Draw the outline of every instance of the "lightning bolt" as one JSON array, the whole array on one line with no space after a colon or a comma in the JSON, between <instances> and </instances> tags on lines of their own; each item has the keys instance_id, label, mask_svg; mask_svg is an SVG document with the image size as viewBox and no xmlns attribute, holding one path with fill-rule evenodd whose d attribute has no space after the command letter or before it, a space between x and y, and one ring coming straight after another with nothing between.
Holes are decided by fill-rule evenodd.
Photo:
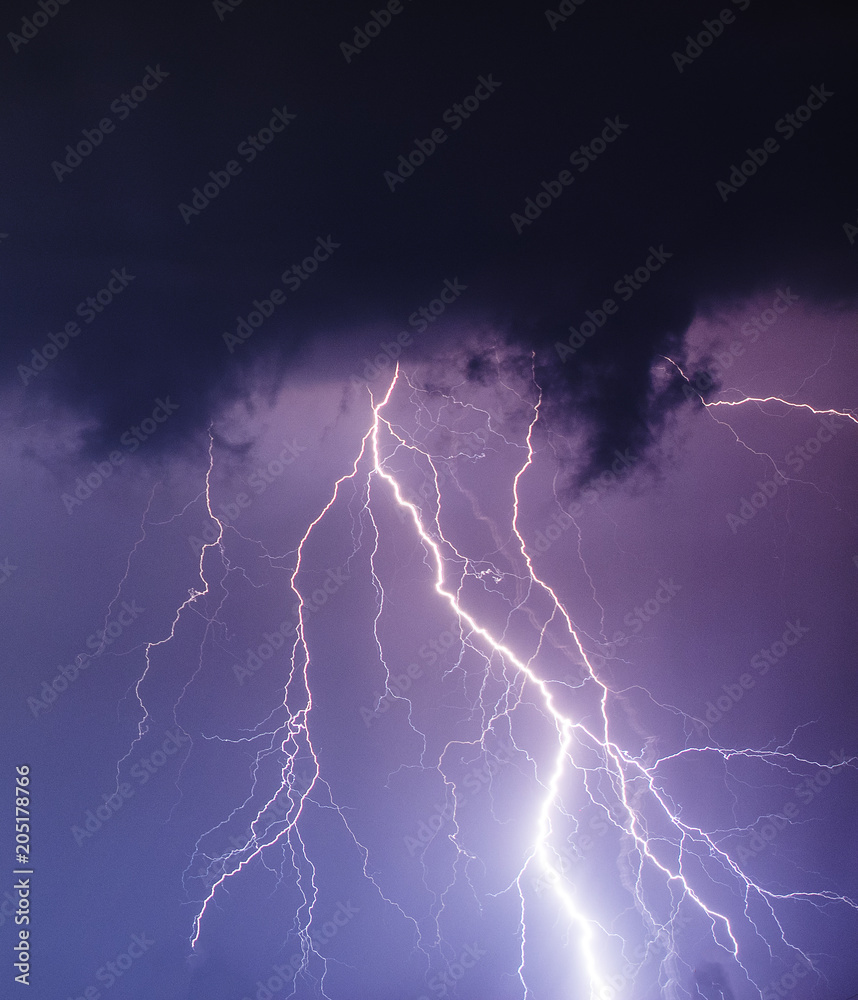
<instances>
[{"instance_id":1,"label":"lightning bolt","mask_svg":"<svg viewBox=\"0 0 858 1000\"><path fill-rule=\"evenodd\" d=\"M699 392L693 388L693 382L677 362L670 358L662 355L662 359L670 363L693 390L706 408L711 409L719 407L736 407L754 403L761 410L764 403L776 403L788 409L804 410L819 416L839 416L858 425L858 416L848 410L839 410L831 408L815 408L810 404L802 402L795 402L778 396L758 397L745 396L737 400L716 400L707 402Z\"/></svg>"},{"instance_id":2,"label":"lightning bolt","mask_svg":"<svg viewBox=\"0 0 858 1000\"><path fill-rule=\"evenodd\" d=\"M383 902L410 924L428 966L431 950L441 946L444 909L461 871L477 896L470 870L478 857L460 823L463 801L455 764L468 752L498 763L498 737L507 736L512 766L536 788L535 806L522 822L527 830L512 876L486 898L514 897L518 916L519 958L516 973L525 1000L532 996L539 915L548 906L540 887L550 887L575 957L566 979L595 1000L609 1000L628 985L628 968L651 968L664 995L683 996L689 972L680 941L690 928L704 933L758 991L746 957L762 946L773 959L777 948L816 969L813 957L787 935L782 914L790 904L858 906L852 898L825 890L784 892L752 880L724 846L745 828L703 829L669 790L676 767L701 761L728 774L735 763L760 764L794 779L809 770L855 768L856 759L820 763L792 752L793 737L778 747L761 749L687 745L691 717L634 685L618 686L600 673L587 650L591 643L541 569L521 513L528 484L553 453L542 416L543 399L533 371L526 393L502 383L527 428L519 441L500 432L503 420L455 393L421 388L398 368L378 400L370 393L371 418L353 460L290 553L263 553L272 565L289 568L289 589L297 600L297 619L281 701L254 729L237 738L203 734L203 738L253 747L252 784L246 798L217 825L200 836L189 870L199 855L207 888L193 920L190 947L198 948L208 913L232 882L257 863L269 868L276 847L281 855L277 884L288 876L301 893L295 920L303 949L302 973L318 960L324 997L328 962L310 934L318 903L317 871L303 833L310 809L334 811L362 860L362 872ZM449 835L458 859L442 891L434 890L432 934L372 866L372 849L362 842L324 774L313 738L315 661L308 636L309 602L303 586L310 543L319 526L344 504L351 515L352 562L370 535L368 568L377 603L371 633L384 674L384 699L403 703L421 748L418 769L437 772L445 788ZM381 555L385 516L392 506L419 549L434 593L456 622L458 651L444 675L478 680L470 705L480 732L448 741L434 754L411 699L396 688L381 632L388 598ZM142 694L158 647L173 641L183 615L201 613L208 629L217 621L224 597L207 607L215 591L237 567L227 557L227 540L236 529L216 517L212 500L214 440L211 435L203 501L217 534L199 553L199 582L177 609L167 635L146 645L146 667L134 688L142 716L134 746L145 735L150 716ZM599 811L618 851L619 893L627 900L616 911L568 878L561 836L587 807ZM623 703L635 695L682 724L685 746L658 757L651 739L637 752L625 731ZM490 452L511 469L508 532L500 526L504 503L487 511L461 469L484 460ZM494 541L495 553L476 555L449 528L465 504ZM229 851L208 851L204 844L246 813L252 814L247 841ZM782 404L825 414L839 413L771 397L703 405ZM390 413L399 397L411 418L411 431ZM201 662L185 683L173 711L174 720L201 667ZM280 779L264 788L269 761L276 761ZM419 474L426 488L416 497L407 484ZM420 850L425 886L429 875L425 842ZM478 444L463 444L479 425ZM529 636L519 626L523 616L532 627ZM630 959L630 941L641 942Z\"/></svg>"}]
</instances>

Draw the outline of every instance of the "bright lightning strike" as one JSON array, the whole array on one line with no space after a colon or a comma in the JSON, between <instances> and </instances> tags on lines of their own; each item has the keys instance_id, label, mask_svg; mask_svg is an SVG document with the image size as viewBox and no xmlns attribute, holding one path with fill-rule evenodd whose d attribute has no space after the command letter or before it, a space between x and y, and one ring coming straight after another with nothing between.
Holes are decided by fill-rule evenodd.
<instances>
[{"instance_id":1,"label":"bright lightning strike","mask_svg":"<svg viewBox=\"0 0 858 1000\"><path fill-rule=\"evenodd\" d=\"M454 758L468 747L491 758L498 737L507 734L515 767L535 791L532 808L521 817L512 875L479 901L515 898L520 956L515 973L524 1000L533 996L538 935L550 888L574 957L564 981L573 994L607 1000L630 989L629 961L669 996L690 996L682 940L702 932L756 990L748 955L777 949L815 969L814 959L784 928L785 907L841 905L858 911L855 900L826 890L788 892L752 879L723 846L739 829L705 829L671 788L671 775L681 765L701 760L727 774L735 762L759 763L784 776L801 776L806 769L855 767L854 759L823 764L792 753L792 739L773 749L688 745L692 718L635 687L618 685L594 666L589 638L544 574L523 515L527 487L552 455L541 414L542 398L534 378L526 395L509 389L515 407L526 413L519 441L501 434L497 416L450 393L421 388L397 368L385 394L371 403L371 417L349 471L336 480L327 503L308 524L292 553L264 555L271 565L288 569L290 591L297 599L297 618L281 703L240 739L204 735L205 739L245 746L254 753L253 784L245 800L196 842L205 873L214 872L192 924L191 947L198 947L210 912L249 868L263 865L297 886L302 898L295 918L303 949L302 972L319 962L323 995L329 966L311 932L318 905L317 863L305 832L311 811L334 811L361 859L361 871L385 906L409 924L426 961L441 941L443 912L461 874L476 898L478 891L470 873L480 862L473 831L464 827ZM356 832L349 806L337 802L314 735L316 657L309 632L308 549L321 526L344 506L352 519L350 566L365 548L375 603L371 632L385 677L384 698L402 702L421 747L418 771L437 773L452 798L446 817L458 860L437 898L431 930L379 869L380 861ZM478 731L448 739L435 755L430 734L416 724L414 701L396 688L382 633L392 587L384 582L388 557L381 556L392 508L419 552L431 589L457 624L457 655L448 669L473 682L470 705ZM177 609L168 636L146 646L146 669L134 688L142 713L137 740L144 736L150 715L142 694L158 648L174 639L182 617L194 610L212 625L224 601L208 610L218 572L218 587L235 568L226 553L232 531L215 513L211 484L214 456L212 441L203 499L217 534L199 553L200 582ZM603 818L618 859L618 884L599 899L567 876L562 836L583 808L595 808ZM644 751L629 736L624 705L633 694L684 726L686 745L660 757L649 740ZM484 460L493 451L509 483L507 498L486 512L461 469ZM249 810L254 813L245 844L210 854L203 845ZM465 507L495 542L495 552L468 551L468 536L452 527ZM771 397L704 405L779 404L835 414ZM425 855L434 838L420 850L425 886L431 874ZM273 760L280 779L262 790ZM418 497L408 484L419 476L425 487ZM189 691L198 669L182 688L179 702ZM466 653L480 669L463 666Z\"/></svg>"}]
</instances>

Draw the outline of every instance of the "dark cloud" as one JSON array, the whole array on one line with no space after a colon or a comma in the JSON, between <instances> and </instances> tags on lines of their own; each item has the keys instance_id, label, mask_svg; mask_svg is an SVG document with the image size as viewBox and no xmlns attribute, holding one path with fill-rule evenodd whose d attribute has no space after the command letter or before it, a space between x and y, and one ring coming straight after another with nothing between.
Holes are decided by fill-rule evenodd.
<instances>
[{"instance_id":1,"label":"dark cloud","mask_svg":"<svg viewBox=\"0 0 858 1000\"><path fill-rule=\"evenodd\" d=\"M168 395L181 404L152 452L195 436L226 401L244 397L260 366L271 388L311 350L329 344L325 365L332 377L348 378L383 341L410 329L415 359L441 350L460 324L489 327L525 358L533 350L548 412L584 420L592 435L592 473L619 447L643 447L668 411L685 400L676 379L656 391L650 373L658 354L682 351L682 335L696 311L787 282L826 304L854 298L854 256L840 226L854 213L856 12L835 4L780 4L775 15L743 2L725 4L736 17L680 71L676 58L718 13L711 3L646 5L588 0L554 25L542 9L481 4L428 6L408 3L357 55L340 49L370 17L366 4L280 4L249 0L229 13L155 3L129 12L104 4L63 8L38 37L7 58L4 74L16 96L5 111L7 203L3 224L5 334L0 352L6 384L23 388L16 369L76 319L82 331L24 388L24 420L51 399L94 420L88 448L101 452ZM468 286L455 308L420 332L408 320L456 278ZM115 128L60 181L51 165L107 116ZM135 277L88 324L76 309L124 270ZM288 297L231 353L222 335L235 334L276 288ZM750 155L761 164L725 201L715 187ZM781 121L815 93L828 95L792 135ZM152 69L159 80L138 107L122 102ZM340 245L311 274L300 268L328 237ZM390 173L418 141L412 173L392 183ZM570 354L570 330L589 321L598 329ZM281 132L265 132L277 111L296 116ZM476 378L486 362L476 350L470 371ZM261 132L260 149L241 143ZM618 310L601 320L608 298Z\"/></svg>"}]
</instances>

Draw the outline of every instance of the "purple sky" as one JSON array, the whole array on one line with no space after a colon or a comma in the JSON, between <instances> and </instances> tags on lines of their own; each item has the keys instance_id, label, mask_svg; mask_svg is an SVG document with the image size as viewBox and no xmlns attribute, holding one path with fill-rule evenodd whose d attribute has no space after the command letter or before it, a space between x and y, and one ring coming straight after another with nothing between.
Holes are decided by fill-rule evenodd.
<instances>
[{"instance_id":1,"label":"purple sky","mask_svg":"<svg viewBox=\"0 0 858 1000\"><path fill-rule=\"evenodd\" d=\"M75 1000L306 1000L557 1000L848 1000L858 991L854 612L858 573L856 528L855 64L858 12L835 4L660 4L599 0L552 6L318 2L117 6L44 1L7 18L4 121L0 370L0 610L6 676L1 745L9 796L0 913L6 996L16 992L14 957L28 947L32 993ZM12 868L14 836L32 838L32 875ZM15 832L12 778L26 764L30 781Z\"/></svg>"}]
</instances>

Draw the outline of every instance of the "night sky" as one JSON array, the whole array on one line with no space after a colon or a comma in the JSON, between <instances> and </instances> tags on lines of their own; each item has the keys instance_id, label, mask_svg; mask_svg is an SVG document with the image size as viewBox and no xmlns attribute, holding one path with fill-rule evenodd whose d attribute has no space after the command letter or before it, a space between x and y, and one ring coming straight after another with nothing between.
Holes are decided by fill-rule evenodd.
<instances>
[{"instance_id":1,"label":"night sky","mask_svg":"<svg viewBox=\"0 0 858 1000\"><path fill-rule=\"evenodd\" d=\"M549 5L237 1L135 5L42 0L4 12L0 376L2 463L0 617L6 687L0 730L6 806L0 816L2 995L73 1000L431 1000L773 1000L851 1000L858 989L858 743L855 736L858 454L856 10L840 4L572 2Z\"/></svg>"}]
</instances>

